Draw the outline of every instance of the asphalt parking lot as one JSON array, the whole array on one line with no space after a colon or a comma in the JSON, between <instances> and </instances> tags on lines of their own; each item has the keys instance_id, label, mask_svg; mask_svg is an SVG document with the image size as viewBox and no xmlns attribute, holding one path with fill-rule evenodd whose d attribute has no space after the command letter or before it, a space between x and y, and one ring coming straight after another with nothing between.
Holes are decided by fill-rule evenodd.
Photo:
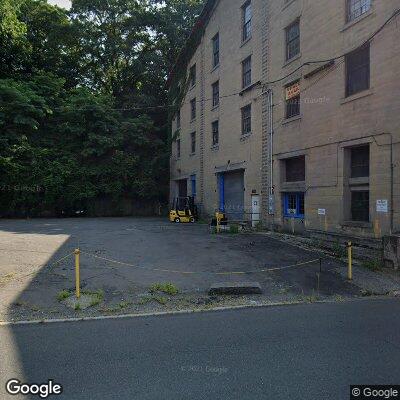
<instances>
[{"instance_id":1,"label":"asphalt parking lot","mask_svg":"<svg viewBox=\"0 0 400 400\"><path fill-rule=\"evenodd\" d=\"M205 293L212 283L228 281L257 281L262 285L265 296L285 294L310 296L317 291L316 274L319 270L320 254L302 249L280 241L265 234L250 233L233 235L229 234L211 235L206 224L173 224L162 218L98 218L94 219L60 219L6 220L0 221L0 256L1 313L6 313L12 305L31 305L32 310L53 307L58 292L63 289L72 290L74 286L74 263L72 255L57 265L52 264L78 247L82 250L81 261L82 288L101 289L112 298L113 294L120 297L122 293L138 294L145 293L149 285L158 282L172 282L183 294ZM359 293L358 289L344 280L335 270L344 266L335 260L328 258L323 260L319 291L320 296L351 296ZM279 270L269 270L315 260L316 261L306 265ZM235 274L217 275L222 272L245 272L245 274Z\"/></svg>"}]
</instances>

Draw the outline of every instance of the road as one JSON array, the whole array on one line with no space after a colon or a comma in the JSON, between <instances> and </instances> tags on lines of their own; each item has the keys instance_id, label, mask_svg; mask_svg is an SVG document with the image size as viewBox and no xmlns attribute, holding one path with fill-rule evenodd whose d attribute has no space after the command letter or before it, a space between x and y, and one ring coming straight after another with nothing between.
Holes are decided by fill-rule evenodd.
<instances>
[{"instance_id":1,"label":"road","mask_svg":"<svg viewBox=\"0 0 400 400\"><path fill-rule=\"evenodd\" d=\"M138 399L142 400L197 399L312 399L348 399L350 384L400 384L400 301L396 299L371 300L340 303L297 305L168 316L147 317L33 325L0 326L0 399L7 399L4 390L4 380L15 377L30 383L46 381L51 378L63 385L64 393L58 398L73 399Z\"/></svg>"}]
</instances>

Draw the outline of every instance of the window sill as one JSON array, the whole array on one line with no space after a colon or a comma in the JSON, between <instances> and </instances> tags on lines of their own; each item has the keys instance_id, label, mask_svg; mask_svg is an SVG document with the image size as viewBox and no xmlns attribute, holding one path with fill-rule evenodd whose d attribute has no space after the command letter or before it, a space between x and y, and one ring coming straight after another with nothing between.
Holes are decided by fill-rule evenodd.
<instances>
[{"instance_id":1,"label":"window sill","mask_svg":"<svg viewBox=\"0 0 400 400\"><path fill-rule=\"evenodd\" d=\"M210 148L212 152L213 151L214 152L219 150L219 145L215 145Z\"/></svg>"},{"instance_id":2,"label":"window sill","mask_svg":"<svg viewBox=\"0 0 400 400\"><path fill-rule=\"evenodd\" d=\"M219 108L219 104L217 105L212 107L211 110L212 111L217 111Z\"/></svg>"},{"instance_id":3,"label":"window sill","mask_svg":"<svg viewBox=\"0 0 400 400\"><path fill-rule=\"evenodd\" d=\"M372 89L368 89L363 91L345 98L341 100L340 104L342 105L360 99L374 94L373 90Z\"/></svg>"},{"instance_id":4,"label":"window sill","mask_svg":"<svg viewBox=\"0 0 400 400\"><path fill-rule=\"evenodd\" d=\"M219 68L220 64L218 64L213 67L212 68L210 72L211 73L212 73Z\"/></svg>"},{"instance_id":5,"label":"window sill","mask_svg":"<svg viewBox=\"0 0 400 400\"><path fill-rule=\"evenodd\" d=\"M192 119L190 121L191 124L195 122L196 122L196 118Z\"/></svg>"},{"instance_id":6,"label":"window sill","mask_svg":"<svg viewBox=\"0 0 400 400\"><path fill-rule=\"evenodd\" d=\"M284 218L293 219L304 219L304 215L288 215L284 214L283 218L284 216Z\"/></svg>"},{"instance_id":7,"label":"window sill","mask_svg":"<svg viewBox=\"0 0 400 400\"><path fill-rule=\"evenodd\" d=\"M370 181L369 177L362 177L358 178L349 178L349 185L352 186L356 186L369 185Z\"/></svg>"},{"instance_id":8,"label":"window sill","mask_svg":"<svg viewBox=\"0 0 400 400\"><path fill-rule=\"evenodd\" d=\"M196 87L196 84L195 84L191 86L190 86L188 90L189 92Z\"/></svg>"},{"instance_id":9,"label":"window sill","mask_svg":"<svg viewBox=\"0 0 400 400\"><path fill-rule=\"evenodd\" d=\"M372 228L372 223L370 222L352 221L344 221L341 225L342 227L359 228L364 228L368 229Z\"/></svg>"},{"instance_id":10,"label":"window sill","mask_svg":"<svg viewBox=\"0 0 400 400\"><path fill-rule=\"evenodd\" d=\"M191 157L193 157L197 154L195 153L190 153L189 156Z\"/></svg>"},{"instance_id":11,"label":"window sill","mask_svg":"<svg viewBox=\"0 0 400 400\"><path fill-rule=\"evenodd\" d=\"M297 0L290 0L288 1L284 4L284 5L282 9L282 12L286 9Z\"/></svg>"},{"instance_id":12,"label":"window sill","mask_svg":"<svg viewBox=\"0 0 400 400\"><path fill-rule=\"evenodd\" d=\"M240 47L240 48L246 45L252 38L251 34L247 39L243 40L242 41Z\"/></svg>"},{"instance_id":13,"label":"window sill","mask_svg":"<svg viewBox=\"0 0 400 400\"><path fill-rule=\"evenodd\" d=\"M242 134L240 138L241 143L242 142L246 141L252 136L252 132L249 132L251 133Z\"/></svg>"},{"instance_id":14,"label":"window sill","mask_svg":"<svg viewBox=\"0 0 400 400\"><path fill-rule=\"evenodd\" d=\"M283 68L287 67L289 65L295 61L301 58L302 56L301 52L299 53L295 56L294 56L288 60L283 64Z\"/></svg>"},{"instance_id":15,"label":"window sill","mask_svg":"<svg viewBox=\"0 0 400 400\"><path fill-rule=\"evenodd\" d=\"M293 116L295 117L288 118L283 121L282 120L282 125L285 125L295 121L301 120L302 118L302 116L300 115L296 116Z\"/></svg>"},{"instance_id":16,"label":"window sill","mask_svg":"<svg viewBox=\"0 0 400 400\"><path fill-rule=\"evenodd\" d=\"M340 31L341 32L343 32L350 28L361 21L370 16L376 13L374 11L372 8L370 10L357 18L351 21L347 22L344 26Z\"/></svg>"},{"instance_id":17,"label":"window sill","mask_svg":"<svg viewBox=\"0 0 400 400\"><path fill-rule=\"evenodd\" d=\"M243 88L239 94L241 96L243 96L246 92L250 91L257 86L259 86L261 82L262 81L258 81L254 83L247 86L248 87Z\"/></svg>"}]
</instances>

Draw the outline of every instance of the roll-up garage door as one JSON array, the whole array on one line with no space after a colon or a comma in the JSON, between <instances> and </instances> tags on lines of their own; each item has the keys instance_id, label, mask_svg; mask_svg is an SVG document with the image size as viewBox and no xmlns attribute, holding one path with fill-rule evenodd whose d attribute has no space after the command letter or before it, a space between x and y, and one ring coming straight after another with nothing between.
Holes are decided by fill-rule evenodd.
<instances>
[{"instance_id":1,"label":"roll-up garage door","mask_svg":"<svg viewBox=\"0 0 400 400\"><path fill-rule=\"evenodd\" d=\"M224 173L224 193L225 211L227 215L228 219L235 220L242 220L244 216L244 170L239 171Z\"/></svg>"}]
</instances>

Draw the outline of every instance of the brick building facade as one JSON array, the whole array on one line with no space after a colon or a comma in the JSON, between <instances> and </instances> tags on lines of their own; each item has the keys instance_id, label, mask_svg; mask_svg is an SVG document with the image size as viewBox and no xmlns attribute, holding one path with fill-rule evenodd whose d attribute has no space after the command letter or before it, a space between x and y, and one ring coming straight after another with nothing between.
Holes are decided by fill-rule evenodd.
<instances>
[{"instance_id":1,"label":"brick building facade","mask_svg":"<svg viewBox=\"0 0 400 400\"><path fill-rule=\"evenodd\" d=\"M172 145L171 166L171 196L194 194L204 214L213 214L216 209L224 209L232 219L262 220L265 226L280 230L372 238L400 231L400 97L400 82L395 76L400 67L399 15L400 0L342 0L338 1L282 0L273 1L261 0L209 0L202 16L203 26L198 46L186 68L190 83L180 110L173 123L173 130L180 133Z\"/></svg>"}]
</instances>

